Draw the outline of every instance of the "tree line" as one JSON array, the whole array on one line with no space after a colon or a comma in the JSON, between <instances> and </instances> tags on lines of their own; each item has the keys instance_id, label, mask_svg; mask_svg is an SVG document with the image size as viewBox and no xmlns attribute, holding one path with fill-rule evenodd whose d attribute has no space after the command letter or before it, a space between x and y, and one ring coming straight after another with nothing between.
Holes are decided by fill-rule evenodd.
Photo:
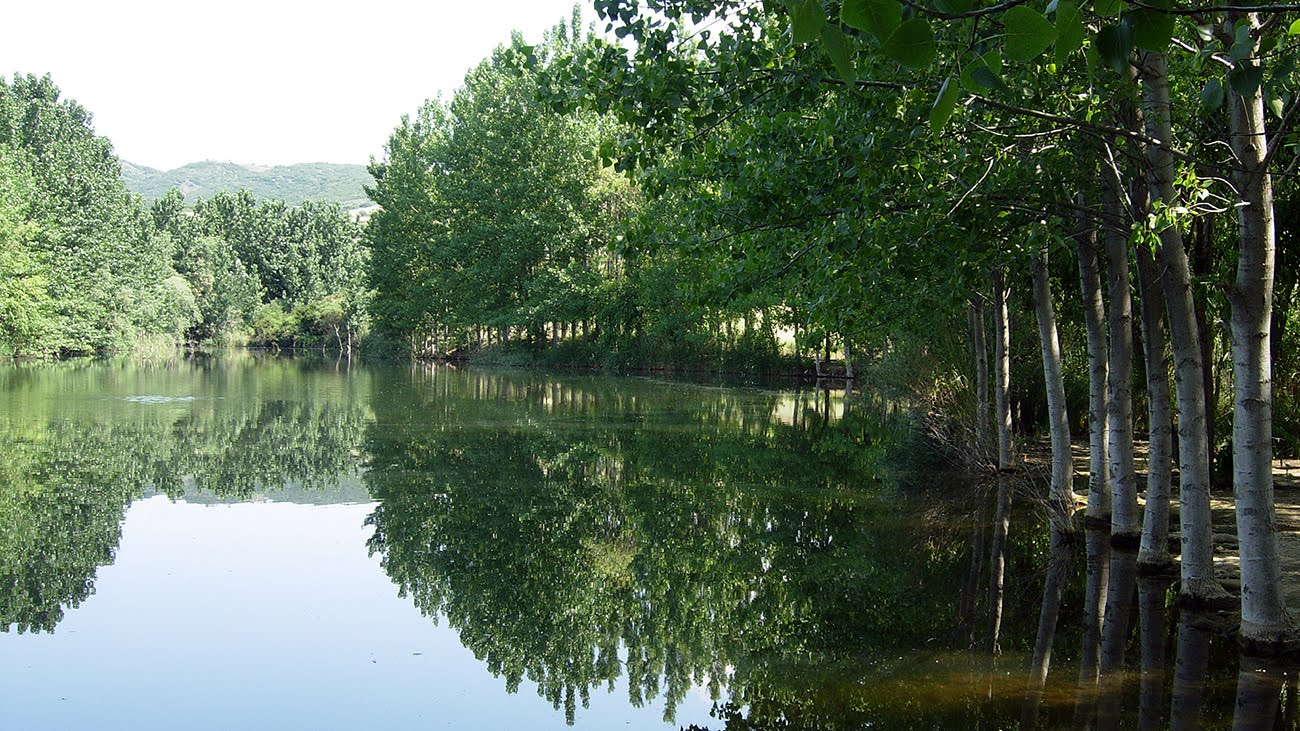
<instances>
[{"instance_id":1,"label":"tree line","mask_svg":"<svg viewBox=\"0 0 1300 731\"><path fill-rule=\"evenodd\" d=\"M124 188L110 142L94 133L90 113L75 102L64 99L50 77L18 76L0 82L0 353L23 357L87 355L174 347L181 344L248 343L277 346L328 345L346 349L367 323L366 249L359 225L337 205L306 203L293 208L276 201L256 202L248 192L220 193L186 210L180 192L173 190L150 206Z\"/></svg>"}]
</instances>

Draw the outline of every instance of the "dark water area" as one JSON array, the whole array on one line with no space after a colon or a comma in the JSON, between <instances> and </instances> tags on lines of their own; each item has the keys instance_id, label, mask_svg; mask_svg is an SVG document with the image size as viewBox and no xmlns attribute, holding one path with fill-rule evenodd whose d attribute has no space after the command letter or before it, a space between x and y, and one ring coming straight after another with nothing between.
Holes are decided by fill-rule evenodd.
<instances>
[{"instance_id":1,"label":"dark water area","mask_svg":"<svg viewBox=\"0 0 1300 731\"><path fill-rule=\"evenodd\" d=\"M382 728L565 729L1296 728L1295 675L1286 668L1240 662L1218 615L1181 615L1168 582L1137 577L1130 558L1085 535L1053 544L1029 482L982 484L935 468L915 437L907 411L876 396L665 381L266 358L237 353L204 360L17 365L0 371L0 728ZM1011 506L1005 542L994 536L1000 486ZM1004 570L999 615L995 577L999 557ZM1034 680L1050 648L1044 682Z\"/></svg>"}]
</instances>

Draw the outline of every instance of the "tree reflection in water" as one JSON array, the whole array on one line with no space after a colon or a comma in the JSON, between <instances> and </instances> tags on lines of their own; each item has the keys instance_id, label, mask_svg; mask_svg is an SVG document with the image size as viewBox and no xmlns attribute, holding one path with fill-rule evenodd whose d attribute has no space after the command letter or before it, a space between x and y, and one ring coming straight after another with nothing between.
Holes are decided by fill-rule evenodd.
<instances>
[{"instance_id":1,"label":"tree reflection in water","mask_svg":"<svg viewBox=\"0 0 1300 731\"><path fill-rule=\"evenodd\" d=\"M1015 530L1006 528L1011 493L1034 493L1030 484L972 487L963 480L894 460L915 450L884 400L860 399L848 410L821 394L729 389L629 380L454 372L444 369L334 371L333 365L277 361L136 366L62 366L0 370L0 440L8 456L0 465L0 626L21 632L53 631L65 613L93 594L96 570L114 559L126 506L149 491L239 500L289 483L312 491L361 472L373 501L371 550L401 592L434 621L448 621L466 646L512 691L528 680L571 721L594 692L625 682L630 702L662 704L666 719L692 690L711 695L718 729L1000 728L1016 725L1172 728L1296 726L1296 678L1289 668L1238 663L1235 646L1221 637L1222 618L1175 609L1168 579L1135 576L1132 557L1088 538L1087 561L1067 562L1071 541L1052 530L1034 502L1017 502ZM1003 653L991 665L989 651L994 630ZM67 393L99 393L93 402Z\"/></svg>"},{"instance_id":2,"label":"tree reflection in water","mask_svg":"<svg viewBox=\"0 0 1300 731\"><path fill-rule=\"evenodd\" d=\"M130 502L152 491L177 497L198 491L224 499L238 499L291 483L309 491L336 483L341 475L356 473L362 429L367 419L365 375L346 376L327 367L292 361L257 363L246 358L214 364L201 361L171 361L155 364L60 364L0 369L0 441L6 456L0 463L0 630L24 632L52 632L68 609L77 607L93 593L96 569L113 561L121 535L121 523ZM95 394L91 400L69 399L68 394Z\"/></svg>"}]
</instances>

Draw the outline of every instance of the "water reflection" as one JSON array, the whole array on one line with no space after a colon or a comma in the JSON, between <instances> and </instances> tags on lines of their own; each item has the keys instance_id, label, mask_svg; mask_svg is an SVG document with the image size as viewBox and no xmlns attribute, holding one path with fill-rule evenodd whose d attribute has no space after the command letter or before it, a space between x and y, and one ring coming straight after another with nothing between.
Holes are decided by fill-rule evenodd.
<instances>
[{"instance_id":1,"label":"water reflection","mask_svg":"<svg viewBox=\"0 0 1300 731\"><path fill-rule=\"evenodd\" d=\"M1110 547L1104 533L1073 534L1032 499L1042 487L1019 476L980 485L918 465L903 413L886 400L825 394L633 380L455 371L443 368L380 369L300 361L241 359L137 365L65 365L0 369L0 594L0 627L22 633L57 631L67 611L90 607L99 568L113 561L131 501L155 492L202 502L261 498L369 502L370 549L395 587L432 623L446 623L506 692L534 685L562 719L579 722L592 696L622 686L631 705L658 708L668 722L692 693L712 698L716 729L1001 728L1113 728L1296 727L1295 673L1289 668L1238 662L1224 618L1175 608L1168 578L1137 575L1135 555Z\"/></svg>"},{"instance_id":2,"label":"water reflection","mask_svg":"<svg viewBox=\"0 0 1300 731\"><path fill-rule=\"evenodd\" d=\"M128 504L149 492L163 492L175 497L200 491L214 497L243 498L290 483L307 490L338 483L340 476L356 472L357 451L366 417L365 376L350 377L301 363L257 363L247 359L220 365L182 361L153 364L58 364L0 369L0 442L7 458L0 465L0 628L28 632L53 631L68 609L77 607L93 592L96 569L112 562L121 536L120 526Z\"/></svg>"},{"instance_id":3,"label":"water reflection","mask_svg":"<svg viewBox=\"0 0 1300 731\"><path fill-rule=\"evenodd\" d=\"M634 706L660 696L666 720L689 689L699 686L752 717L775 705L789 715L852 682L843 670L859 675L893 663L896 647L913 648L943 633L948 598L915 587L946 582L957 566L954 536L919 530L910 510L921 507L883 485L880 458L888 437L864 423L813 418L818 402L793 411L779 394L587 380L554 381L434 372L413 394L375 397L376 422L365 444L372 463L365 480L376 501L372 547L393 579L430 618L446 617L468 647L513 689L526 677L570 719L594 689L625 675ZM927 538L938 538L946 555L933 557Z\"/></svg>"}]
</instances>

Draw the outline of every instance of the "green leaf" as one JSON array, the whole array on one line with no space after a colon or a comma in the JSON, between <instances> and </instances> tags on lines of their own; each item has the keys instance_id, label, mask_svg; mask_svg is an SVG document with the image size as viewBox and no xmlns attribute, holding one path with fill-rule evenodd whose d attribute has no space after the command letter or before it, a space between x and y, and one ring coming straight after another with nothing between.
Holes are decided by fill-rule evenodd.
<instances>
[{"instance_id":1,"label":"green leaf","mask_svg":"<svg viewBox=\"0 0 1300 731\"><path fill-rule=\"evenodd\" d=\"M929 114L929 120L932 132L936 136L940 134L953 113L955 109L959 93L958 82L950 75L943 84Z\"/></svg>"},{"instance_id":2,"label":"green leaf","mask_svg":"<svg viewBox=\"0 0 1300 731\"><path fill-rule=\"evenodd\" d=\"M992 50L982 56L977 56L966 64L963 69L960 80L962 87L973 93L980 93L994 89L1004 92L1010 92L1009 88L1001 77L1002 62L1000 53L996 50Z\"/></svg>"},{"instance_id":3,"label":"green leaf","mask_svg":"<svg viewBox=\"0 0 1300 731\"><path fill-rule=\"evenodd\" d=\"M1265 104L1271 112L1279 119L1283 117L1285 109L1284 100L1273 94L1266 94Z\"/></svg>"},{"instance_id":4,"label":"green leaf","mask_svg":"<svg viewBox=\"0 0 1300 731\"><path fill-rule=\"evenodd\" d=\"M1238 62L1229 73L1228 78L1229 84L1236 93L1244 97L1251 97L1259 88L1263 79L1263 68L1254 62Z\"/></svg>"},{"instance_id":5,"label":"green leaf","mask_svg":"<svg viewBox=\"0 0 1300 731\"><path fill-rule=\"evenodd\" d=\"M1300 19L1298 19L1289 26L1287 33L1289 35L1300 35Z\"/></svg>"},{"instance_id":6,"label":"green leaf","mask_svg":"<svg viewBox=\"0 0 1300 731\"><path fill-rule=\"evenodd\" d=\"M820 0L803 0L797 7L792 15L792 28L793 40L797 43L809 43L818 38L823 27L826 23L826 17Z\"/></svg>"},{"instance_id":7,"label":"green leaf","mask_svg":"<svg viewBox=\"0 0 1300 731\"><path fill-rule=\"evenodd\" d=\"M1085 36L1085 31L1082 14L1072 0L1058 0L1056 12L1056 20L1057 38L1055 48L1055 56L1059 64L1064 62L1070 54L1082 47Z\"/></svg>"},{"instance_id":8,"label":"green leaf","mask_svg":"<svg viewBox=\"0 0 1300 731\"><path fill-rule=\"evenodd\" d=\"M1166 50L1171 40L1174 30L1175 16L1156 10L1144 8L1135 11L1130 14L1133 26L1133 44L1139 48L1155 52L1162 52Z\"/></svg>"},{"instance_id":9,"label":"green leaf","mask_svg":"<svg viewBox=\"0 0 1300 731\"><path fill-rule=\"evenodd\" d=\"M1005 39L1006 57L1013 61L1030 61L1046 50L1057 38L1056 29L1046 17L1036 10L1025 5L1018 5L1005 12L1002 18L1006 32Z\"/></svg>"},{"instance_id":10,"label":"green leaf","mask_svg":"<svg viewBox=\"0 0 1300 731\"><path fill-rule=\"evenodd\" d=\"M846 84L854 84L858 77L856 66L853 60L847 39L842 31L836 25L826 24L822 31L822 47L839 74Z\"/></svg>"},{"instance_id":11,"label":"green leaf","mask_svg":"<svg viewBox=\"0 0 1300 731\"><path fill-rule=\"evenodd\" d=\"M1126 23L1107 25L1099 31L1096 38L1096 46L1102 60L1110 67L1122 76L1128 73L1129 59L1133 46L1133 34L1132 27Z\"/></svg>"},{"instance_id":12,"label":"green leaf","mask_svg":"<svg viewBox=\"0 0 1300 731\"><path fill-rule=\"evenodd\" d=\"M1213 110L1220 108L1223 104L1225 99L1225 90L1219 78L1215 77L1208 80L1201 91L1200 96L1202 104L1206 109Z\"/></svg>"},{"instance_id":13,"label":"green leaf","mask_svg":"<svg viewBox=\"0 0 1300 731\"><path fill-rule=\"evenodd\" d=\"M1243 22L1236 27L1234 43L1229 52L1230 58L1234 63L1249 57L1253 54L1255 47L1254 39L1251 34L1251 30L1249 24Z\"/></svg>"},{"instance_id":14,"label":"green leaf","mask_svg":"<svg viewBox=\"0 0 1300 731\"><path fill-rule=\"evenodd\" d=\"M1094 11L1098 16L1107 17L1118 15L1123 7L1124 0L1095 0L1093 7Z\"/></svg>"},{"instance_id":15,"label":"green leaf","mask_svg":"<svg viewBox=\"0 0 1300 731\"><path fill-rule=\"evenodd\" d=\"M954 13L964 13L970 11L974 4L974 0L934 0L936 8L943 12Z\"/></svg>"},{"instance_id":16,"label":"green leaf","mask_svg":"<svg viewBox=\"0 0 1300 731\"><path fill-rule=\"evenodd\" d=\"M845 25L870 33L882 43L891 36L901 23L901 4L895 0L845 0L841 7L841 22Z\"/></svg>"},{"instance_id":17,"label":"green leaf","mask_svg":"<svg viewBox=\"0 0 1300 731\"><path fill-rule=\"evenodd\" d=\"M936 46L933 31L928 21L924 18L914 17L900 25L881 46L881 52L905 66L911 68L923 68L929 65L936 57Z\"/></svg>"}]
</instances>

